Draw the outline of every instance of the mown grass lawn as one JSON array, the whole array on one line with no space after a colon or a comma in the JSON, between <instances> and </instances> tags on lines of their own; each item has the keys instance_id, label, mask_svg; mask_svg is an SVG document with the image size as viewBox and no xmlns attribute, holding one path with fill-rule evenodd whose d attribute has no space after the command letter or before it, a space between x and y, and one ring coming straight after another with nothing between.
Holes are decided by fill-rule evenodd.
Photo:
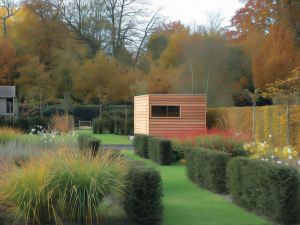
<instances>
[{"instance_id":1,"label":"mown grass lawn","mask_svg":"<svg viewBox=\"0 0 300 225\"><path fill-rule=\"evenodd\" d=\"M76 132L79 134L88 134L100 139L102 144L122 145L132 144L133 143L129 140L128 136L117 135L113 134L93 134L91 130L77 130Z\"/></svg>"},{"instance_id":2,"label":"mown grass lawn","mask_svg":"<svg viewBox=\"0 0 300 225\"><path fill-rule=\"evenodd\" d=\"M256 215L246 211L243 209L238 207L232 203L225 197L213 193L200 188L188 180L185 174L185 167L180 165L164 166L159 166L149 160L146 160L134 155L133 151L122 151L125 156L135 160L143 161L148 165L154 167L160 171L162 176L164 193L165 219L163 225L270 225L272 223Z\"/></svg>"}]
</instances>

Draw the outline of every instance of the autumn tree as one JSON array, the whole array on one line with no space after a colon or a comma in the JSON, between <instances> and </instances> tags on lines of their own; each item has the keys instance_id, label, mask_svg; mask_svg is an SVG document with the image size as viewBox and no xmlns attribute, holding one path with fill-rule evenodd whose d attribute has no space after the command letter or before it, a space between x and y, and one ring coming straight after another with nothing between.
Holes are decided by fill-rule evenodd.
<instances>
[{"instance_id":1,"label":"autumn tree","mask_svg":"<svg viewBox=\"0 0 300 225\"><path fill-rule=\"evenodd\" d=\"M253 73L253 77L256 87L263 89L266 85L275 81L279 79L284 79L287 74L295 68L300 65L300 53L295 45L293 33L284 27L277 25L276 27L275 25L270 28L270 32L263 44L259 52L254 56L253 61L252 69Z\"/></svg>"},{"instance_id":2,"label":"autumn tree","mask_svg":"<svg viewBox=\"0 0 300 225\"><path fill-rule=\"evenodd\" d=\"M108 0L104 1L100 0L93 1L79 0L73 0L69 1L65 0L59 1L51 0L51 5L58 9L63 19L78 36L80 38L88 43L91 49L94 54L100 50L105 52L117 59L128 50L134 57L133 61L137 62L140 55L149 36L156 26L159 17L157 12L149 11L145 1L131 0Z\"/></svg>"},{"instance_id":3,"label":"autumn tree","mask_svg":"<svg viewBox=\"0 0 300 225\"><path fill-rule=\"evenodd\" d=\"M111 85L110 83L114 81L119 68L115 60L111 58L107 57L102 53L98 53L94 58L86 60L83 65L77 68L77 72L74 78L73 94L78 98L83 100L83 102L88 103L93 103L102 104L106 103L110 100L111 96L111 88L110 90Z\"/></svg>"},{"instance_id":4,"label":"autumn tree","mask_svg":"<svg viewBox=\"0 0 300 225\"><path fill-rule=\"evenodd\" d=\"M0 41L0 85L12 85L17 74L17 69L21 62L21 58L17 57L16 52L11 42L4 40Z\"/></svg>"},{"instance_id":5,"label":"autumn tree","mask_svg":"<svg viewBox=\"0 0 300 225\"><path fill-rule=\"evenodd\" d=\"M15 80L15 84L19 87L19 92L20 100L33 107L39 106L39 109L43 105L51 103L55 103L55 97L54 99L56 85L55 87L54 82L46 71L45 65L41 63L38 57L32 57L28 63L24 66L19 69L20 76Z\"/></svg>"},{"instance_id":6,"label":"autumn tree","mask_svg":"<svg viewBox=\"0 0 300 225\"><path fill-rule=\"evenodd\" d=\"M7 30L8 28L7 21L12 17L19 11L20 7L20 2L16 0L0 0L0 20L2 23L3 35L6 40L7 36Z\"/></svg>"}]
</instances>

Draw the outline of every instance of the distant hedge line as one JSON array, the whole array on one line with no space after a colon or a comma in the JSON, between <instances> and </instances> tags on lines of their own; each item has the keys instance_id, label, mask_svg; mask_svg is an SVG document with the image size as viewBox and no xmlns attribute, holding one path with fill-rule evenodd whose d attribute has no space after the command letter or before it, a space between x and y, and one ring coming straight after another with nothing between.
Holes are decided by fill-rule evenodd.
<instances>
[{"instance_id":1,"label":"distant hedge line","mask_svg":"<svg viewBox=\"0 0 300 225\"><path fill-rule=\"evenodd\" d=\"M49 125L50 120L46 118L40 119L42 118L33 117L32 118L28 118L12 119L0 119L0 126L3 126L14 127L21 130L22 131L26 132L30 132L32 128L36 128L37 125L44 127L42 128L47 128Z\"/></svg>"},{"instance_id":2,"label":"distant hedge line","mask_svg":"<svg viewBox=\"0 0 300 225\"><path fill-rule=\"evenodd\" d=\"M101 117L97 117L92 120L93 133L97 134L106 133L111 133L121 135L132 135L133 133L133 114L132 110L128 110L127 115L127 120L126 117L125 109L119 109L117 110L113 110L106 112L105 111Z\"/></svg>"}]
</instances>

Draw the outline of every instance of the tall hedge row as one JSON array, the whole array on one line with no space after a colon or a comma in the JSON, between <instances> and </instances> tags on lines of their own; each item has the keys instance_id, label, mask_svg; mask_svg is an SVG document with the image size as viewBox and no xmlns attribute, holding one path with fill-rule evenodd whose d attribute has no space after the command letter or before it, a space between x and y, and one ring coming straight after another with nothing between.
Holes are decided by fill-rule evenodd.
<instances>
[{"instance_id":1,"label":"tall hedge row","mask_svg":"<svg viewBox=\"0 0 300 225\"><path fill-rule=\"evenodd\" d=\"M146 158L148 158L148 140L150 137L146 135L136 134L135 133L133 144L135 153L141 157Z\"/></svg>"},{"instance_id":2,"label":"tall hedge row","mask_svg":"<svg viewBox=\"0 0 300 225\"><path fill-rule=\"evenodd\" d=\"M172 144L170 140L163 139L154 137L152 137L148 139L148 144L149 158L153 161L160 165L168 165L172 164L172 158L173 160L172 153Z\"/></svg>"},{"instance_id":3,"label":"tall hedge row","mask_svg":"<svg viewBox=\"0 0 300 225\"><path fill-rule=\"evenodd\" d=\"M142 166L133 166L129 171L127 178L127 184L124 204L126 213L129 219L133 224L144 225L160 225L163 220L163 214L162 191L162 183L160 174L156 170Z\"/></svg>"},{"instance_id":4,"label":"tall hedge row","mask_svg":"<svg viewBox=\"0 0 300 225\"><path fill-rule=\"evenodd\" d=\"M255 160L243 157L237 157L230 160L227 169L228 188L231 196L236 203L241 206L267 216L281 223L286 224L299 220L299 196L300 198L299 191L300 186L299 183L299 175L296 169L288 166Z\"/></svg>"},{"instance_id":5,"label":"tall hedge row","mask_svg":"<svg viewBox=\"0 0 300 225\"><path fill-rule=\"evenodd\" d=\"M231 154L223 152L216 151L200 148L197 148L186 151L187 167L187 175L192 181L200 186L217 193L225 193L227 189L226 188L226 168L227 164L231 157Z\"/></svg>"}]
</instances>

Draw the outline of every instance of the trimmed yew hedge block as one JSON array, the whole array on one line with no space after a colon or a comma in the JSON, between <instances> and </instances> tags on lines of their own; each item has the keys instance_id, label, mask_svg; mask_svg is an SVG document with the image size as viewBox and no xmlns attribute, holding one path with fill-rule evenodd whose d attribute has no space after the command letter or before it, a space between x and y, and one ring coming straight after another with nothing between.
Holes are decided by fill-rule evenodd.
<instances>
[{"instance_id":1,"label":"trimmed yew hedge block","mask_svg":"<svg viewBox=\"0 0 300 225\"><path fill-rule=\"evenodd\" d=\"M237 204L249 210L255 211L281 223L285 224L299 222L299 187L300 189L298 171L294 168L288 166L242 157L238 157L230 160L227 169L227 176L229 193Z\"/></svg>"},{"instance_id":2,"label":"trimmed yew hedge block","mask_svg":"<svg viewBox=\"0 0 300 225\"><path fill-rule=\"evenodd\" d=\"M200 148L193 148L186 152L187 168L187 174L190 179L195 183L204 188L214 192L221 193L226 193L227 190L226 185L226 168L227 164L231 157L231 154L223 152L211 150Z\"/></svg>"}]
</instances>

